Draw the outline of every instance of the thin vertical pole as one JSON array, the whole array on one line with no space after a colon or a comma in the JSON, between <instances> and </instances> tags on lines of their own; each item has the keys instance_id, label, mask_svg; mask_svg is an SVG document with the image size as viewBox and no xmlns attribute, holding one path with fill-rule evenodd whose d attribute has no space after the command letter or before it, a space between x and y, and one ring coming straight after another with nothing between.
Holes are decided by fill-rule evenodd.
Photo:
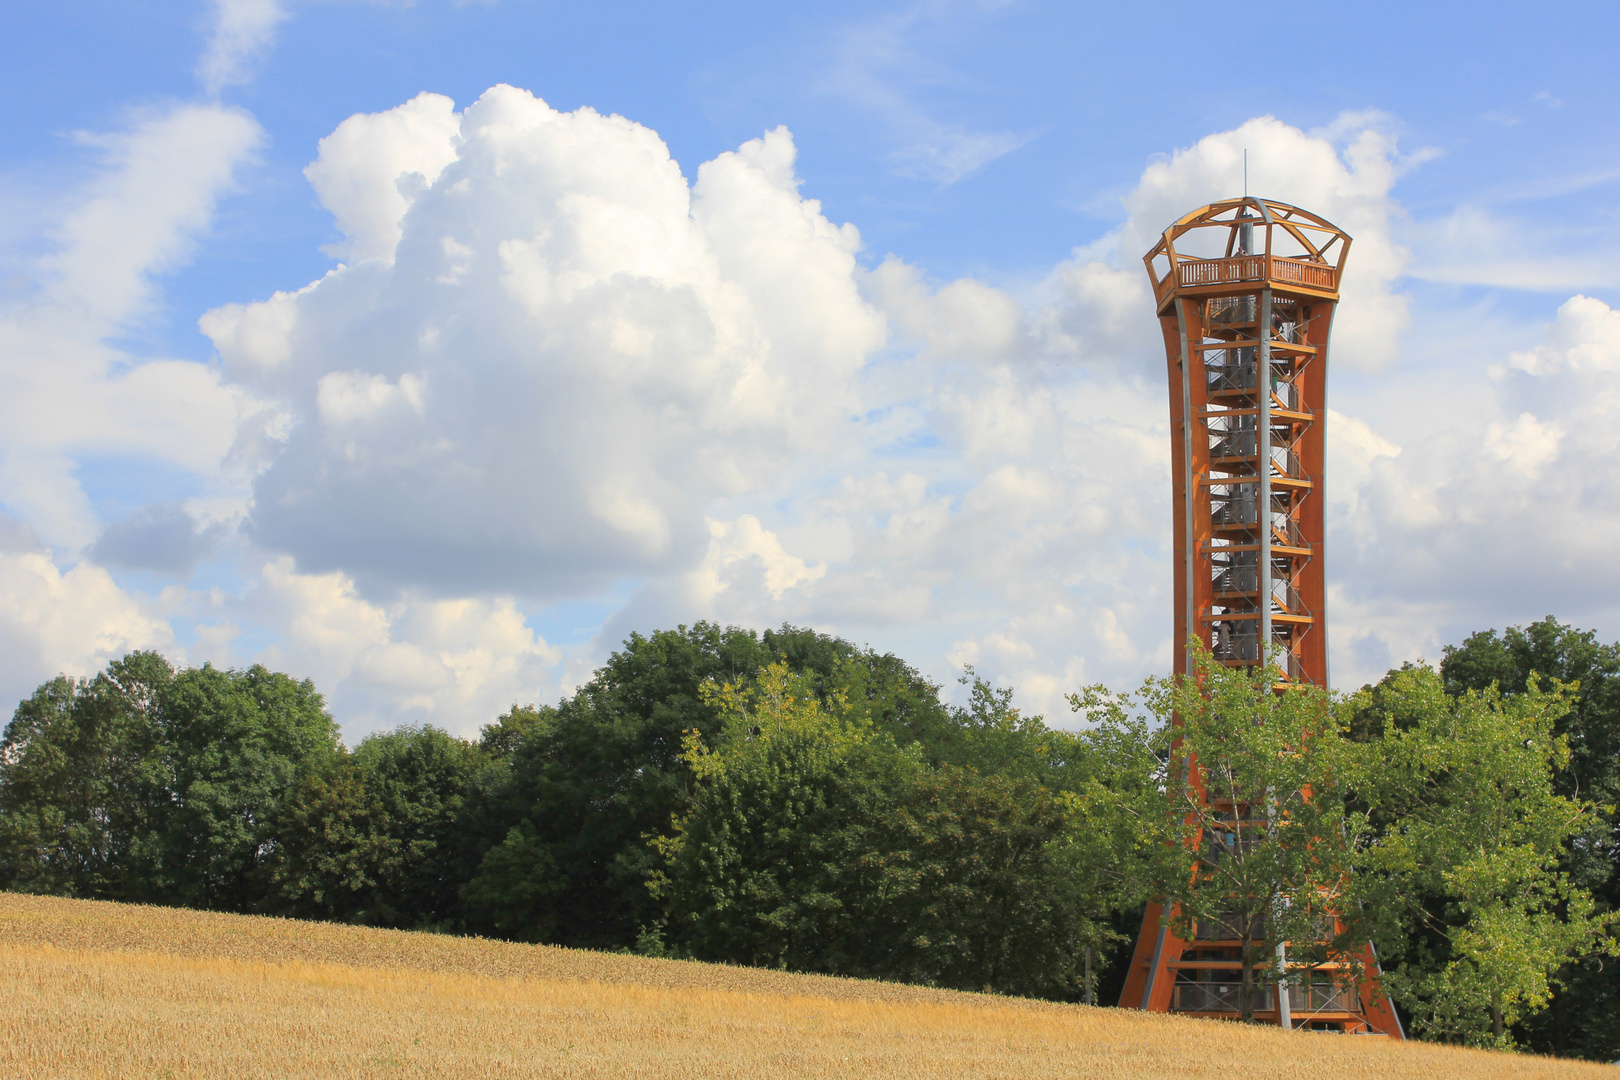
<instances>
[{"instance_id":1,"label":"thin vertical pole","mask_svg":"<svg viewBox=\"0 0 1620 1080\"><path fill-rule=\"evenodd\" d=\"M1150 973L1144 988L1141 1007L1142 1011L1148 1011L1161 961L1163 957L1167 935L1168 927L1161 921L1156 940L1155 946L1152 956ZM1168 911L1161 911L1161 920L1168 918Z\"/></svg>"},{"instance_id":2,"label":"thin vertical pole","mask_svg":"<svg viewBox=\"0 0 1620 1080\"><path fill-rule=\"evenodd\" d=\"M1278 999L1279 1027L1292 1029L1291 1004L1288 994L1287 975L1287 956L1285 943L1279 941L1276 946L1278 973L1279 973L1276 988Z\"/></svg>"},{"instance_id":3,"label":"thin vertical pole","mask_svg":"<svg viewBox=\"0 0 1620 1080\"><path fill-rule=\"evenodd\" d=\"M1258 469L1259 581L1260 624L1259 659L1262 665L1266 664L1272 644L1272 635L1271 474L1271 352L1270 331L1273 293L1267 288L1262 290L1256 330L1260 341L1257 367L1258 429Z\"/></svg>"},{"instance_id":4,"label":"thin vertical pole","mask_svg":"<svg viewBox=\"0 0 1620 1080\"><path fill-rule=\"evenodd\" d=\"M1316 361L1320 388L1318 400L1322 407L1311 410L1318 428L1323 449L1319 473L1311 477L1315 484L1308 498L1322 499L1326 490L1326 435L1327 411L1325 407L1329 370L1328 361L1334 313L1337 305L1336 301L1327 305L1326 324ZM1322 643L1322 687L1331 690L1330 667L1330 654L1328 648L1328 627L1324 588L1324 595L1320 609L1313 613L1315 620L1311 633L1319 635ZM1310 556L1317 561L1319 574L1325 575L1325 536L1321 536Z\"/></svg>"},{"instance_id":5,"label":"thin vertical pole","mask_svg":"<svg viewBox=\"0 0 1620 1080\"><path fill-rule=\"evenodd\" d=\"M1181 355L1182 433L1184 484L1184 526L1185 632L1189 637L1200 632L1195 603L1197 592L1194 575L1197 565L1195 513L1198 507L1193 466L1193 426L1191 388L1193 356L1189 342L1187 300L1179 297L1176 302ZM1186 638L1177 644L1185 653L1184 673L1190 676L1195 670L1195 658ZM1203 357L1201 352L1198 356L1201 366Z\"/></svg>"}]
</instances>

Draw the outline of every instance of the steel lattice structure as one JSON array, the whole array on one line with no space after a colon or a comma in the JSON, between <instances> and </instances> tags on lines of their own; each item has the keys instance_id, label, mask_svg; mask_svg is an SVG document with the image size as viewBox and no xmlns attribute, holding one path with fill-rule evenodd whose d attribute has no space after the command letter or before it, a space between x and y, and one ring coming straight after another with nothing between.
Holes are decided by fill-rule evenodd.
<instances>
[{"instance_id":1,"label":"steel lattice structure","mask_svg":"<svg viewBox=\"0 0 1620 1080\"><path fill-rule=\"evenodd\" d=\"M1173 450L1175 637L1178 646L1196 636L1228 667L1276 663L1280 689L1298 683L1328 685L1325 595L1322 560L1325 397L1329 339L1351 237L1318 215L1274 200L1247 197L1214 203L1178 219L1145 257L1166 348ZM1236 1015L1235 989L1225 977L1240 968L1227 943L1198 930L1192 942L1178 941L1163 923L1161 906L1149 905L1120 1002L1125 1007L1208 1016ZM1375 981L1359 992L1327 980L1271 993L1256 1017L1281 1024L1402 1036L1400 1024ZM1176 674L1193 672L1192 651L1177 647ZM1369 948L1363 963L1377 970Z\"/></svg>"}]
</instances>

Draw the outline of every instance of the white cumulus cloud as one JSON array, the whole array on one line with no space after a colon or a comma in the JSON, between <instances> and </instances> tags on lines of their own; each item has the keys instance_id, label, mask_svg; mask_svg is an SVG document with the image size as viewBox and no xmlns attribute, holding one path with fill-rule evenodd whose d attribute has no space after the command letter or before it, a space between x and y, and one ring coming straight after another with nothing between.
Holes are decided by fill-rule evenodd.
<instances>
[{"instance_id":1,"label":"white cumulus cloud","mask_svg":"<svg viewBox=\"0 0 1620 1080\"><path fill-rule=\"evenodd\" d=\"M385 607L364 600L346 574L303 574L284 556L261 568L258 593L239 608L280 629L278 641L256 657L270 666L313 677L351 734L406 723L433 722L469 737L513 703L534 703L556 695L551 671L562 655L532 630L511 599L483 600L404 597Z\"/></svg>"},{"instance_id":2,"label":"white cumulus cloud","mask_svg":"<svg viewBox=\"0 0 1620 1080\"><path fill-rule=\"evenodd\" d=\"M828 221L797 189L792 139L782 128L703 165L690 186L655 132L588 109L562 114L524 91L502 86L457 114L445 99L425 96L387 113L350 119L325 141L309 175L361 260L299 291L213 311L201 321L235 381L284 404L294 419L281 455L257 481L250 528L260 544L295 555L301 568L351 573L364 589L416 586L448 595L471 590L542 596L586 593L624 575L681 571L704 555L706 499L758 489L800 455L833 452L857 407L852 380L885 337L884 319L861 298L854 277L858 233Z\"/></svg>"},{"instance_id":3,"label":"white cumulus cloud","mask_svg":"<svg viewBox=\"0 0 1620 1080\"><path fill-rule=\"evenodd\" d=\"M15 700L29 693L36 684L55 675L88 676L131 650L168 647L174 638L164 612L158 604L143 603L120 589L104 569L84 562L64 572L57 567L46 550L0 551L0 684Z\"/></svg>"},{"instance_id":4,"label":"white cumulus cloud","mask_svg":"<svg viewBox=\"0 0 1620 1080\"><path fill-rule=\"evenodd\" d=\"M305 175L347 239L326 249L331 255L348 260L392 259L401 234L401 221L412 202L435 182L443 169L455 159L460 118L450 98L425 92L404 104L385 112L353 115L319 143L319 157L305 169Z\"/></svg>"},{"instance_id":5,"label":"white cumulus cloud","mask_svg":"<svg viewBox=\"0 0 1620 1080\"><path fill-rule=\"evenodd\" d=\"M1378 677L1384 656L1410 657L1402 642L1415 635L1388 614L1417 605L1425 610L1430 659L1438 642L1455 641L1468 630L1536 619L1549 612L1586 626L1610 622L1620 613L1620 571L1613 557L1613 538L1620 534L1620 481L1608 465L1620 451L1620 313L1594 298L1576 296L1561 306L1538 346L1494 365L1480 364L1472 377L1490 388L1483 408L1445 413L1446 423L1397 447L1361 449L1362 466L1330 481L1350 487L1356 514L1341 516L1328 536L1335 572L1343 581L1344 596L1369 620L1364 636L1387 641L1387 647L1370 647L1368 664L1344 670L1358 679ZM1397 378L1388 393L1411 393L1410 383ZM1352 431L1352 439L1367 440L1367 431Z\"/></svg>"}]
</instances>

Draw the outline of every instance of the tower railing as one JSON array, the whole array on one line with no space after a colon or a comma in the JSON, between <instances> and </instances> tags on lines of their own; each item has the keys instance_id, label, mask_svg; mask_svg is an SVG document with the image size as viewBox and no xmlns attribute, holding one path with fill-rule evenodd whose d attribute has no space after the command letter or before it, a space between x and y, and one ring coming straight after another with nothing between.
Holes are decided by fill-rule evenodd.
<instances>
[{"instance_id":1,"label":"tower railing","mask_svg":"<svg viewBox=\"0 0 1620 1080\"><path fill-rule=\"evenodd\" d=\"M1314 290L1337 291L1339 279L1338 268L1332 264L1305 259L1262 255L1239 255L1225 258L1194 258L1180 256L1176 259L1175 272L1156 282L1156 292L1162 295L1176 288L1197 288L1230 284L1275 281L1281 284L1292 284Z\"/></svg>"},{"instance_id":2,"label":"tower railing","mask_svg":"<svg viewBox=\"0 0 1620 1080\"><path fill-rule=\"evenodd\" d=\"M1240 1009L1241 984L1235 981L1197 981L1187 980L1174 983L1170 1011L1210 1013L1237 1013ZM1291 1012L1300 1018L1326 1013L1354 1014L1360 1011L1359 997L1352 988L1332 983L1314 982L1309 985L1293 985L1286 989ZM1270 1012L1276 1009L1276 987L1267 985L1253 987L1257 1012Z\"/></svg>"},{"instance_id":3,"label":"tower railing","mask_svg":"<svg viewBox=\"0 0 1620 1080\"><path fill-rule=\"evenodd\" d=\"M1360 1012L1360 998L1353 988L1329 982L1314 982L1308 985L1296 985L1288 987L1288 996L1292 1013L1299 1014L1334 1012L1349 1013Z\"/></svg>"},{"instance_id":4,"label":"tower railing","mask_svg":"<svg viewBox=\"0 0 1620 1080\"><path fill-rule=\"evenodd\" d=\"M1171 1011L1238 1013L1240 1009L1241 984L1234 982L1207 982L1179 981L1174 984L1171 1006ZM1268 1012L1275 1009L1275 996L1271 986L1255 986L1253 990L1256 1002L1256 1011Z\"/></svg>"}]
</instances>

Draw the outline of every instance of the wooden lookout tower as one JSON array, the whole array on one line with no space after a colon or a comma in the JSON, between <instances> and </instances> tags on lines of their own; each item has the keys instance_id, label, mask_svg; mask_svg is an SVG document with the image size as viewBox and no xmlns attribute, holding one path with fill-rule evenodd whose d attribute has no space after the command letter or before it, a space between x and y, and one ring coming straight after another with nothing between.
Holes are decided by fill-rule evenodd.
<instances>
[{"instance_id":1,"label":"wooden lookout tower","mask_svg":"<svg viewBox=\"0 0 1620 1080\"><path fill-rule=\"evenodd\" d=\"M1192 654L1180 646L1196 635L1225 666L1277 665L1280 690L1292 684L1328 685L1327 632L1322 558L1325 394L1330 334L1351 237L1316 214L1271 200L1247 197L1213 203L1175 221L1145 258L1166 348L1173 454L1175 672L1192 673ZM1220 928L1197 926L1192 942L1175 939L1158 904L1148 905L1120 1006L1211 1017L1236 1016L1239 969L1235 941L1222 941ZM1375 980L1352 988L1313 977L1309 984L1269 990L1255 1018L1293 1027L1402 1036L1399 1022ZM1377 969L1369 948L1362 960L1369 972Z\"/></svg>"}]
</instances>

